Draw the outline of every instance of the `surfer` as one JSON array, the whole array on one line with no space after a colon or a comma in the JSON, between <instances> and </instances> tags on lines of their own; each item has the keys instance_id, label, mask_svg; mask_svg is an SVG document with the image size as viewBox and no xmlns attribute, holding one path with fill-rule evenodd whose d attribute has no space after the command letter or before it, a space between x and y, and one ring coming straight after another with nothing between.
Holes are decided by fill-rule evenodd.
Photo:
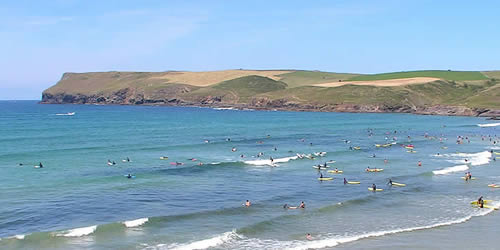
<instances>
[{"instance_id":1,"label":"surfer","mask_svg":"<svg viewBox=\"0 0 500 250\"><path fill-rule=\"evenodd\" d=\"M313 239L310 233L307 233L306 235L306 239L309 240L313 240Z\"/></svg>"},{"instance_id":2,"label":"surfer","mask_svg":"<svg viewBox=\"0 0 500 250\"><path fill-rule=\"evenodd\" d=\"M392 185L392 179L389 179L388 184L388 185Z\"/></svg>"},{"instance_id":3,"label":"surfer","mask_svg":"<svg viewBox=\"0 0 500 250\"><path fill-rule=\"evenodd\" d=\"M364 170L368 172L371 170L369 166Z\"/></svg>"},{"instance_id":4,"label":"surfer","mask_svg":"<svg viewBox=\"0 0 500 250\"><path fill-rule=\"evenodd\" d=\"M231 150L232 152L236 152L237 151L236 147L233 147Z\"/></svg>"},{"instance_id":5,"label":"surfer","mask_svg":"<svg viewBox=\"0 0 500 250\"><path fill-rule=\"evenodd\" d=\"M344 184L345 186L348 182L345 177L344 179Z\"/></svg>"},{"instance_id":6,"label":"surfer","mask_svg":"<svg viewBox=\"0 0 500 250\"><path fill-rule=\"evenodd\" d=\"M376 185L374 184L372 184L372 190L375 191L376 191Z\"/></svg>"},{"instance_id":7,"label":"surfer","mask_svg":"<svg viewBox=\"0 0 500 250\"><path fill-rule=\"evenodd\" d=\"M43 165L40 161L39 164L39 168L43 168Z\"/></svg>"},{"instance_id":8,"label":"surfer","mask_svg":"<svg viewBox=\"0 0 500 250\"><path fill-rule=\"evenodd\" d=\"M323 177L323 175L320 171L320 179L324 178Z\"/></svg>"},{"instance_id":9,"label":"surfer","mask_svg":"<svg viewBox=\"0 0 500 250\"><path fill-rule=\"evenodd\" d=\"M421 160L420 162L419 160L417 165L420 166L418 167L422 166Z\"/></svg>"},{"instance_id":10,"label":"surfer","mask_svg":"<svg viewBox=\"0 0 500 250\"><path fill-rule=\"evenodd\" d=\"M129 173L127 176L127 178L131 179L132 177L133 176Z\"/></svg>"},{"instance_id":11,"label":"surfer","mask_svg":"<svg viewBox=\"0 0 500 250\"><path fill-rule=\"evenodd\" d=\"M274 160L271 155L270 158L271 164L273 164Z\"/></svg>"},{"instance_id":12,"label":"surfer","mask_svg":"<svg viewBox=\"0 0 500 250\"><path fill-rule=\"evenodd\" d=\"M480 196L478 199L477 203L481 209L482 208L484 207L484 203L483 196Z\"/></svg>"},{"instance_id":13,"label":"surfer","mask_svg":"<svg viewBox=\"0 0 500 250\"><path fill-rule=\"evenodd\" d=\"M245 205L247 207L251 206L251 202L248 200L246 200Z\"/></svg>"},{"instance_id":14,"label":"surfer","mask_svg":"<svg viewBox=\"0 0 500 250\"><path fill-rule=\"evenodd\" d=\"M126 159L127 162L130 162L130 160L128 156Z\"/></svg>"},{"instance_id":15,"label":"surfer","mask_svg":"<svg viewBox=\"0 0 500 250\"><path fill-rule=\"evenodd\" d=\"M305 204L302 200L301 203L298 208L306 209L305 208Z\"/></svg>"}]
</instances>

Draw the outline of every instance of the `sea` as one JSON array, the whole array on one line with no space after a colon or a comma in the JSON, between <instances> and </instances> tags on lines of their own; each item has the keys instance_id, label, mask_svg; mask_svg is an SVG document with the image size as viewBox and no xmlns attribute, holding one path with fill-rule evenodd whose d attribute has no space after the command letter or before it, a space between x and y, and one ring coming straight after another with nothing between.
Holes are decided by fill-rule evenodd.
<instances>
[{"instance_id":1,"label":"sea","mask_svg":"<svg viewBox=\"0 0 500 250\"><path fill-rule=\"evenodd\" d=\"M488 187L500 181L500 123L485 118L399 114L302 112L241 110L186 107L99 105L58 105L40 104L36 101L0 101L0 249L344 249L500 249L498 235L500 188ZM488 208L479 208L469 203L482 195L487 202ZM469 171L475 179L467 181L461 178ZM389 179L407 186L388 186ZM334 179L322 181L318 179L321 175ZM368 168L384 170L379 172L366 172ZM382 191L369 191L373 184ZM306 207L292 209L303 201ZM344 184L344 178L348 181L360 184ZM326 164L328 168L314 168ZM330 173L336 169L343 173ZM247 199L252 206L245 206Z\"/></svg>"}]
</instances>

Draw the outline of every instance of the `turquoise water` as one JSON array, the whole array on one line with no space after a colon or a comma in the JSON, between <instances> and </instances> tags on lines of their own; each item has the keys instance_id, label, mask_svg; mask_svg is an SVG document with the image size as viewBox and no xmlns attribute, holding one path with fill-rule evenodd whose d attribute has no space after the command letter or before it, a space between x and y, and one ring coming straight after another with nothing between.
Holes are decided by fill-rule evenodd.
<instances>
[{"instance_id":1,"label":"turquoise water","mask_svg":"<svg viewBox=\"0 0 500 250\"><path fill-rule=\"evenodd\" d=\"M211 247L217 249L300 249L351 246L364 249L376 246L363 243L379 239L397 239L443 228L466 227L482 217L497 217L495 210L474 208L468 203L483 194L486 199L500 200L500 191L486 186L491 183L500 183L499 161L493 161L492 150L500 153L498 126L480 127L476 124L494 123L481 118L464 117L422 116L403 114L364 114L217 110L205 108L69 105L40 105L32 101L0 102L0 212L0 248L49 249L203 249ZM318 181L319 172L311 166L333 160L330 169L344 170L343 174L332 174L322 170L324 176L334 177L333 181ZM296 156L316 152L327 152L324 157L300 159ZM283 209L283 204L297 205L302 201L306 202L306 209ZM459 179L468 170L478 179L469 182ZM407 187L392 187L385 185L390 177L395 182L406 183ZM374 183L385 191L373 193L366 190ZM368 173L363 170L367 167L384 168L382 172ZM343 177L353 181L361 181L360 185L343 185ZM410 153L402 145L413 144L415 153ZM250 208L241 206L247 199L254 203ZM456 144L457 136L467 137L462 144ZM305 240L306 233L311 233L313 240ZM394 143L385 148L374 145ZM107 160L115 161L116 165L108 166ZM403 247L408 247L408 240L402 240ZM41 162L44 168L34 168ZM125 178L128 173L136 178Z\"/></svg>"}]
</instances>

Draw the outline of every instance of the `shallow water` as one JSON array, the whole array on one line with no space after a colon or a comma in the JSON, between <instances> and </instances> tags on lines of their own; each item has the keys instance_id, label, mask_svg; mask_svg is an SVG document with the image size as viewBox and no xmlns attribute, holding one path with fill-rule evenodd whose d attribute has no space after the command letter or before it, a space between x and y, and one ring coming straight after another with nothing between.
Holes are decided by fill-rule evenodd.
<instances>
[{"instance_id":1,"label":"shallow water","mask_svg":"<svg viewBox=\"0 0 500 250\"><path fill-rule=\"evenodd\" d=\"M202 248L231 249L263 248L270 249L292 248L297 249L343 247L351 246L360 249L385 247L394 238L402 248L415 247L412 237L424 237L428 231L444 232L458 228L465 231L483 218L497 216L495 211L474 208L468 203L483 194L486 199L499 200L498 190L486 187L491 183L500 183L499 164L489 150L500 151L500 147L493 144L500 127L476 125L491 123L482 118L462 117L422 116L405 114L365 114L218 110L203 108L68 105L40 105L30 101L0 102L0 203L0 248L51 249L113 249L198 249ZM333 181L318 181L318 171L311 166L335 159L330 167L345 171L340 175L323 171L323 175L335 177ZM301 160L297 155L325 151L327 156ZM427 247L460 247L460 242L443 241ZM285 210L283 204L297 205L304 200L307 209ZM389 178L408 185L404 187L391 187L386 185ZM466 182L460 178L467 170L478 180ZM374 183L385 191L374 193L366 190ZM366 166L385 169L377 173L365 173ZM353 181L361 181L360 185L343 185L343 177ZM460 135L469 137L463 144L456 144L456 138ZM403 144L414 144L415 154L404 148ZM248 199L254 204L247 209L241 205ZM395 143L385 149L374 144ZM306 241L305 233L311 233L314 240ZM108 159L117 163L111 166L107 164ZM129 179L124 176L130 173L136 177ZM43 169L33 167L43 162ZM160 156L169 156L168 160L160 160ZM271 167L270 156L276 166ZM349 150L359 146L361 150Z\"/></svg>"}]
</instances>

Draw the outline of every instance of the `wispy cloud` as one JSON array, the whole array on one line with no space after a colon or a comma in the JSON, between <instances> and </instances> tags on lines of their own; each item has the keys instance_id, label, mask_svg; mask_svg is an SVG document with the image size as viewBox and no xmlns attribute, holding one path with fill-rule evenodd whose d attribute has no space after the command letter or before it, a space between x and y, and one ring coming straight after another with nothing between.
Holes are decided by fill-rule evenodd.
<instances>
[{"instance_id":1,"label":"wispy cloud","mask_svg":"<svg viewBox=\"0 0 500 250\"><path fill-rule=\"evenodd\" d=\"M74 20L74 17L66 16L56 16L54 17L29 17L25 18L28 19L22 24L29 26L37 26L54 25L67 22L70 22Z\"/></svg>"}]
</instances>

